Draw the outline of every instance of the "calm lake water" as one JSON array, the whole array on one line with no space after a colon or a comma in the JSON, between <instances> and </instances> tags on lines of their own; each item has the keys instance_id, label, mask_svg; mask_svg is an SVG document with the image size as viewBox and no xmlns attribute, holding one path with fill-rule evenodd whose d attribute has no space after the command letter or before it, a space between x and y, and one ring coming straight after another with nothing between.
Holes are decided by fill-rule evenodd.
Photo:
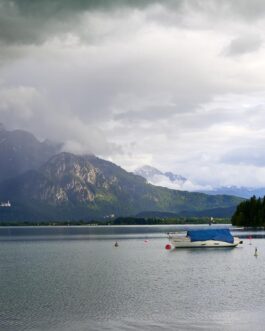
<instances>
[{"instance_id":1,"label":"calm lake water","mask_svg":"<svg viewBox=\"0 0 265 331\"><path fill-rule=\"evenodd\" d=\"M265 233L237 232L241 237L253 236L252 246L246 238L242 246L234 249L186 249L166 251L164 247L168 241L165 233L182 227L147 226L143 227L72 227L0 228L0 331L36 330L191 330L264 330L265 318L265 238ZM259 257L254 257L254 247L258 248ZM113 244L117 238L120 247L115 248Z\"/></svg>"}]
</instances>

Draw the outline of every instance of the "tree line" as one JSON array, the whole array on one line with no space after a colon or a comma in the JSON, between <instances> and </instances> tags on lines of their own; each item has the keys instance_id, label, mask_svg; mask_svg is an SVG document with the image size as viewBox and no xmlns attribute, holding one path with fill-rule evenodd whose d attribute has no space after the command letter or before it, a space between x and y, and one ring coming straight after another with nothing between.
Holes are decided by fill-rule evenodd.
<instances>
[{"instance_id":1,"label":"tree line","mask_svg":"<svg viewBox=\"0 0 265 331\"><path fill-rule=\"evenodd\" d=\"M231 220L232 224L238 226L242 226L261 227L265 226L265 197L261 198L256 198L256 196L254 196L249 199L242 202L238 205L236 210Z\"/></svg>"}]
</instances>

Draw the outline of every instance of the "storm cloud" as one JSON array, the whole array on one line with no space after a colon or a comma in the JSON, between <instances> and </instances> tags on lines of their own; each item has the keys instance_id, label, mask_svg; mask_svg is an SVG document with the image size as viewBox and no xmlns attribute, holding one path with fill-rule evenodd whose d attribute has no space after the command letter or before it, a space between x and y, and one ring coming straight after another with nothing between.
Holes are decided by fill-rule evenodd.
<instances>
[{"instance_id":1,"label":"storm cloud","mask_svg":"<svg viewBox=\"0 0 265 331\"><path fill-rule=\"evenodd\" d=\"M265 135L265 95L265 73L263 32L265 24L265 3L261 1L196 0L136 1L125 0L101 1L20 0L12 1L0 0L0 122L10 129L19 128L31 131L41 139L47 138L65 143L64 149L78 153L93 153L113 161L130 170L145 164L150 164L164 171L170 170L181 174L199 185L265 185L265 166L262 158L258 154L263 150Z\"/></svg>"}]
</instances>

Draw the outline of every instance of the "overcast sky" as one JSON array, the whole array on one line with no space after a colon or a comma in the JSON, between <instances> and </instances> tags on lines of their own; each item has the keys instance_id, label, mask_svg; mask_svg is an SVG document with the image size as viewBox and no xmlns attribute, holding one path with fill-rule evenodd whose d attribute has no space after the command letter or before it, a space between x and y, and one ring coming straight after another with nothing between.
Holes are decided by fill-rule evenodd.
<instances>
[{"instance_id":1,"label":"overcast sky","mask_svg":"<svg viewBox=\"0 0 265 331\"><path fill-rule=\"evenodd\" d=\"M187 177L199 185L234 185L265 186L265 60L264 34L265 28L265 0L165 0L161 1L127 0L84 1L80 0L0 0L0 120L9 129L21 128L33 132L37 137L66 142L64 149L77 153L91 152L116 163L129 170L145 164L154 166L164 171L172 171Z\"/></svg>"}]
</instances>

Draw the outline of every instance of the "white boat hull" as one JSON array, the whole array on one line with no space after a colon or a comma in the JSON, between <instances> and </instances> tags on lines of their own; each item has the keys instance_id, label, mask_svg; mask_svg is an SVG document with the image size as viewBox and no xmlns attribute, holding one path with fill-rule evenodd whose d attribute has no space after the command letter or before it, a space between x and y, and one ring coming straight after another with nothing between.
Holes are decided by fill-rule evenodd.
<instances>
[{"instance_id":1,"label":"white boat hull","mask_svg":"<svg viewBox=\"0 0 265 331\"><path fill-rule=\"evenodd\" d=\"M235 242L231 243L220 241L211 240L201 241L191 241L190 238L186 237L176 237L172 236L169 238L173 247L178 248L200 248L219 247L234 247L238 246L241 242L241 241L238 237L234 237L234 241Z\"/></svg>"}]
</instances>

